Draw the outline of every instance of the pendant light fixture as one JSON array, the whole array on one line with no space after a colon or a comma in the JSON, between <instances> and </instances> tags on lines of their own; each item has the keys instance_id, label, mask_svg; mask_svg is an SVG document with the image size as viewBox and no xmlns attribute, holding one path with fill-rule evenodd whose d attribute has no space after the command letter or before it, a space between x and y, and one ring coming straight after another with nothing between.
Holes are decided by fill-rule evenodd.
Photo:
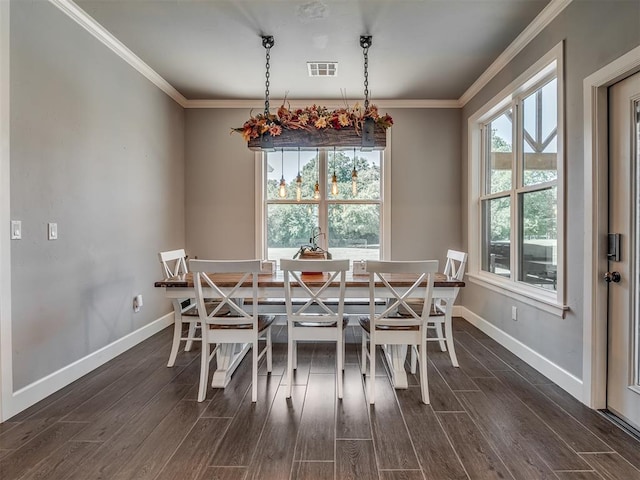
<instances>
[{"instance_id":1,"label":"pendant light fixture","mask_svg":"<svg viewBox=\"0 0 640 480\"><path fill-rule=\"evenodd\" d=\"M353 168L351 176L352 182L352 193L354 197L357 195L357 182L358 176L356 168L356 150L354 147L353 154L354 154L353 159Z\"/></svg>"},{"instance_id":2,"label":"pendant light fixture","mask_svg":"<svg viewBox=\"0 0 640 480\"><path fill-rule=\"evenodd\" d=\"M298 202L301 200L302 194L301 190L302 186L302 177L300 171L300 147L298 147L298 172L296 178L296 198Z\"/></svg>"},{"instance_id":3,"label":"pendant light fixture","mask_svg":"<svg viewBox=\"0 0 640 480\"><path fill-rule=\"evenodd\" d=\"M319 201L320 197L319 176L319 149L316 149L316 182L314 188L314 199Z\"/></svg>"},{"instance_id":4,"label":"pendant light fixture","mask_svg":"<svg viewBox=\"0 0 640 480\"><path fill-rule=\"evenodd\" d=\"M265 51L264 96L264 111L256 115L252 115L242 126L231 130L242 134L250 150L274 152L279 148L330 148L334 146L343 149L349 149L355 147L364 151L379 150L386 148L386 130L394 123L390 115L379 116L376 106L370 105L369 78L369 50L372 44L372 35L360 35L359 42L363 53L364 67L364 110L357 108L341 108L331 111L325 107L314 106L291 110L283 103L276 114L270 113L270 76L271 62L270 52L275 44L274 36L264 34L261 38ZM304 117L314 117L322 109L322 117L333 119L340 117L340 123L334 125L335 120L322 122L302 122L298 119Z\"/></svg>"},{"instance_id":5,"label":"pendant light fixture","mask_svg":"<svg viewBox=\"0 0 640 480\"><path fill-rule=\"evenodd\" d=\"M331 194L335 196L338 195L338 183L336 174L335 170L336 158L336 147L334 147L333 160L333 168L334 166L333 173L331 183Z\"/></svg>"},{"instance_id":6,"label":"pendant light fixture","mask_svg":"<svg viewBox=\"0 0 640 480\"><path fill-rule=\"evenodd\" d=\"M284 151L285 150L281 149L282 163L282 174L279 186L278 193L281 198L285 198L287 196L286 183L285 179L284 178Z\"/></svg>"}]
</instances>

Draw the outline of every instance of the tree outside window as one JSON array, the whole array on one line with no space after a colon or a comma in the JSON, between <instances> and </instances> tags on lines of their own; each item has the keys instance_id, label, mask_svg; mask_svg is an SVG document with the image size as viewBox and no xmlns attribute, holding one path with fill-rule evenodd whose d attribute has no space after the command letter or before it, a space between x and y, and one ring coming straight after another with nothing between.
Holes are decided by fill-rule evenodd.
<instances>
[{"instance_id":1,"label":"tree outside window","mask_svg":"<svg viewBox=\"0 0 640 480\"><path fill-rule=\"evenodd\" d=\"M328 251L332 258L367 259L380 259L381 217L381 180L382 152L361 152L352 150L328 150L300 150L301 199L297 201L298 150L272 152L266 155L265 215L266 245L266 255L268 259L278 261L282 258L292 258L302 246L316 244ZM277 194L281 177L285 179L287 193L284 199ZM331 180L334 170L338 183L338 195L331 195ZM352 174L355 166L357 174L357 186L355 195L353 191ZM319 198L313 197L316 181L319 185Z\"/></svg>"}]
</instances>

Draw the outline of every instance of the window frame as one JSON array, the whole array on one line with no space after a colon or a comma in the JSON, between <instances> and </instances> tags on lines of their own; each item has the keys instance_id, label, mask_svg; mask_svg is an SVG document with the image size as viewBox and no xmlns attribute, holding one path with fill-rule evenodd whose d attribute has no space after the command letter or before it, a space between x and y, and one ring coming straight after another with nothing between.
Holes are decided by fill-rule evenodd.
<instances>
[{"instance_id":1,"label":"window frame","mask_svg":"<svg viewBox=\"0 0 640 480\"><path fill-rule=\"evenodd\" d=\"M329 206L333 204L373 204L380 205L380 254L381 260L390 260L391 244L391 153L390 127L387 131L387 139L386 148L380 152L380 171L381 175L380 186L380 198L373 200L332 199L327 195L328 187L328 158L334 147L324 147L319 149L320 156L319 167L319 183L321 194L321 200L303 199L299 202L294 199L266 199L266 189L267 173L266 169L267 157L266 152L255 152L256 165L255 186L256 195L255 200L256 224L255 252L256 258L267 260L267 209L269 204L318 204L318 220L323 232L328 232L328 216ZM327 247L326 238L318 243L323 248ZM349 260L359 260L354 258Z\"/></svg>"},{"instance_id":2,"label":"window frame","mask_svg":"<svg viewBox=\"0 0 640 480\"><path fill-rule=\"evenodd\" d=\"M568 307L564 304L566 267L565 262L565 211L566 205L564 171L565 160L564 147L564 89L563 46L562 41L476 112L468 118L468 143L469 165L468 189L469 193L469 219L468 242L469 249L468 276L471 282L501 293L547 312L563 317ZM557 282L555 291L546 290L518 280L520 273L520 238L522 223L519 215L523 194L541 191L557 186ZM522 123L521 101L553 79L557 78L557 180L533 185L525 185L523 180L524 166L522 130L517 129ZM510 276L504 277L482 269L482 245L484 230L482 207L484 201L504 197L510 199L511 230L510 235ZM494 193L487 193L487 173L486 156L489 151L487 125L509 109L513 109L512 140L512 189Z\"/></svg>"}]
</instances>

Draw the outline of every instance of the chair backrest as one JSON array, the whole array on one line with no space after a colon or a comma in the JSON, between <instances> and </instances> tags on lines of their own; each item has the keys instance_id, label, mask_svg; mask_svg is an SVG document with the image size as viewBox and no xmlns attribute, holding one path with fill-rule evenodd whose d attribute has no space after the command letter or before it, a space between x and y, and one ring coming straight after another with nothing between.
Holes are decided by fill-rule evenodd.
<instances>
[{"instance_id":1,"label":"chair backrest","mask_svg":"<svg viewBox=\"0 0 640 480\"><path fill-rule=\"evenodd\" d=\"M186 255L184 249L178 249L169 251L161 252L158 255L163 269L163 273L167 279L168 278L182 274L184 274L188 272L186 261Z\"/></svg>"},{"instance_id":2,"label":"chair backrest","mask_svg":"<svg viewBox=\"0 0 640 480\"><path fill-rule=\"evenodd\" d=\"M258 306L257 295L258 277L261 267L261 260L253 260L223 261L218 260L189 260L189 267L194 276L194 286L200 321L212 325L222 325L230 327L252 323L254 328L257 328L258 316ZM215 298L219 302L208 314L205 305L205 298ZM252 312L248 313L243 308L241 302L245 298L252 298ZM213 290L211 294L205 292L205 288ZM249 285L250 295L247 295L246 289Z\"/></svg>"},{"instance_id":3,"label":"chair backrest","mask_svg":"<svg viewBox=\"0 0 640 480\"><path fill-rule=\"evenodd\" d=\"M465 269L468 253L452 250L447 250L447 259L443 273L449 277L453 278L457 280L462 280L464 276Z\"/></svg>"},{"instance_id":4,"label":"chair backrest","mask_svg":"<svg viewBox=\"0 0 640 480\"><path fill-rule=\"evenodd\" d=\"M369 275L370 307L370 315L373 325L370 330L375 331L375 326L405 326L424 325L429 317L429 308L416 308L416 303L408 302L409 298L419 298L426 306L431 304L435 274L438 270L438 260L429 260L427 261L367 261L367 271ZM388 298L386 308L380 313L375 312L375 298ZM393 282L397 285L400 276L407 279L403 286L392 286L390 282L390 275L394 277ZM401 318L398 313L398 307L402 307L405 312Z\"/></svg>"},{"instance_id":5,"label":"chair backrest","mask_svg":"<svg viewBox=\"0 0 640 480\"><path fill-rule=\"evenodd\" d=\"M284 275L285 301L288 318L293 321L313 316L313 322L334 322L338 319L340 323L344 313L344 308L346 273L349 268L349 260L296 260L282 259L280 265ZM332 308L325 303L328 299L327 290L339 277L339 291L337 308ZM301 298L305 302L300 305L293 305L293 298ZM315 272L312 274L305 274L301 272Z\"/></svg>"}]
</instances>

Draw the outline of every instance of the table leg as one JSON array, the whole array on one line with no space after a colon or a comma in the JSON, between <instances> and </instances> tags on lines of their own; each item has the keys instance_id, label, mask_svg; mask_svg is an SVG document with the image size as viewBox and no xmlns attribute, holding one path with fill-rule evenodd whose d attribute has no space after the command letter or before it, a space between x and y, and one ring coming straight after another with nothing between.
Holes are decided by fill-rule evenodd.
<instances>
[{"instance_id":1,"label":"table leg","mask_svg":"<svg viewBox=\"0 0 640 480\"><path fill-rule=\"evenodd\" d=\"M216 354L217 368L212 376L212 388L225 388L229 383L235 370L238 366L251 347L250 343L230 343L228 344L221 344ZM244 306L244 298L234 298L233 302L241 308ZM230 314L231 318L238 315L233 310Z\"/></svg>"},{"instance_id":2,"label":"table leg","mask_svg":"<svg viewBox=\"0 0 640 480\"><path fill-rule=\"evenodd\" d=\"M251 347L250 343L245 344L239 343L221 344L216 353L217 368L213 375L211 386L214 388L225 388L231 380L233 373Z\"/></svg>"},{"instance_id":3,"label":"table leg","mask_svg":"<svg viewBox=\"0 0 640 480\"><path fill-rule=\"evenodd\" d=\"M447 304L445 312L445 317L444 326L446 342L452 364L455 367L459 367L459 365L456 354L455 349L453 338L452 322L453 304L453 300L447 300Z\"/></svg>"},{"instance_id":4,"label":"table leg","mask_svg":"<svg viewBox=\"0 0 640 480\"><path fill-rule=\"evenodd\" d=\"M389 370L393 387L397 389L404 389L408 388L408 381L404 365L407 352L407 345L384 345L383 349Z\"/></svg>"}]
</instances>

